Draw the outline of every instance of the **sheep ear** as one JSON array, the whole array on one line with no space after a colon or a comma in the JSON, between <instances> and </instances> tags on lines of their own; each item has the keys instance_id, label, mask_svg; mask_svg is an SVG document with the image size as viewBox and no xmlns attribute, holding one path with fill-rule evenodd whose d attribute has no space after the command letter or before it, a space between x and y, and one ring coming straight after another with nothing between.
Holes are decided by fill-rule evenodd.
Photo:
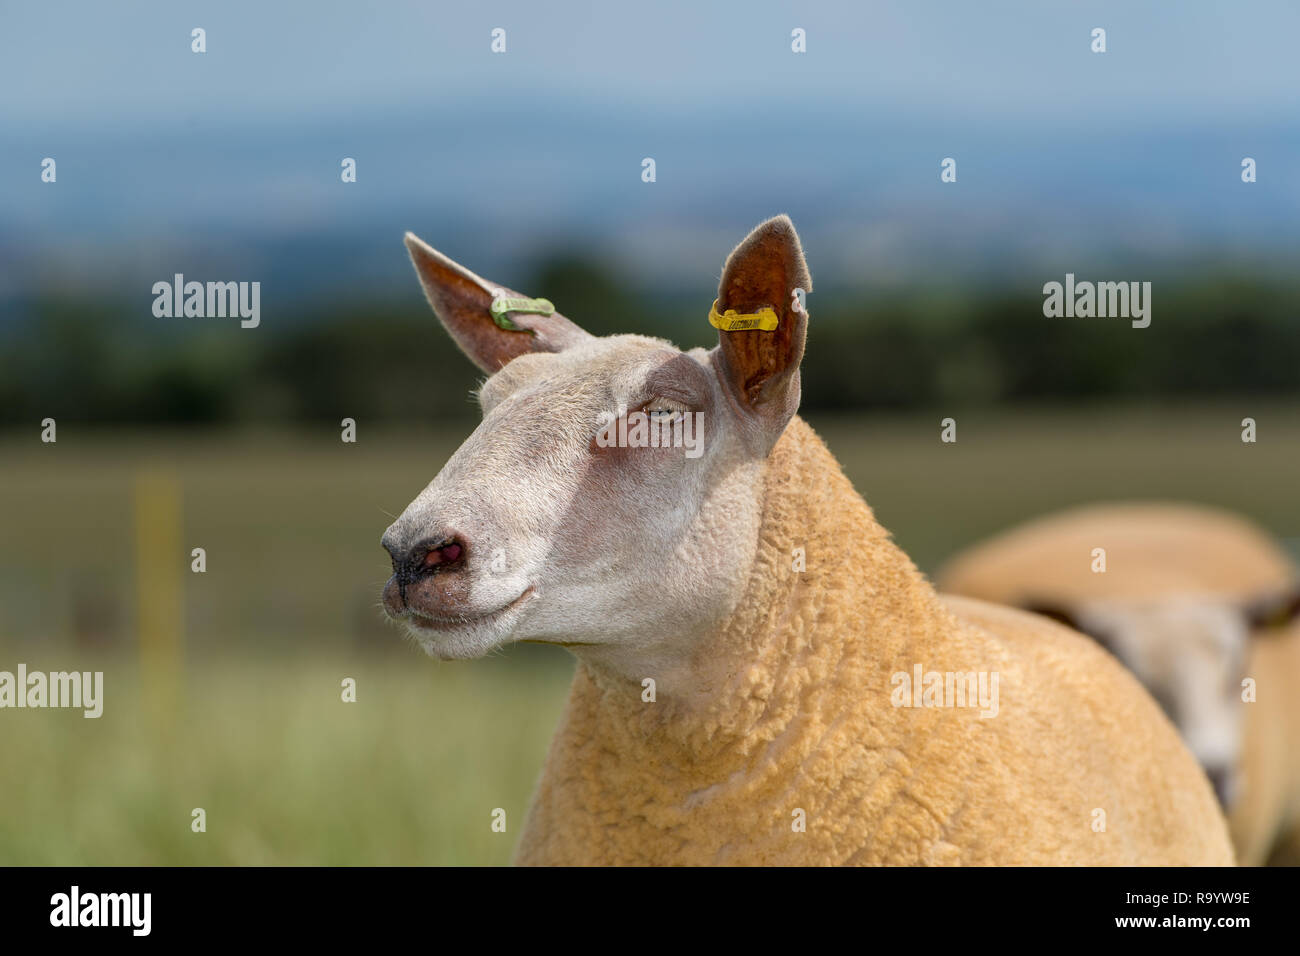
<instances>
[{"instance_id":1,"label":"sheep ear","mask_svg":"<svg viewBox=\"0 0 1300 956\"><path fill-rule=\"evenodd\" d=\"M788 217L782 214L759 225L729 256L723 270L714 312L721 317L718 346L714 353L715 366L726 390L760 426L770 449L798 408L800 393L799 368L805 347L807 315L795 291L811 292L811 280L796 230ZM769 309L775 314L776 326L769 331L758 327L731 331L726 326L747 324L741 317ZM735 319L725 316L730 310L738 314Z\"/></svg>"},{"instance_id":2,"label":"sheep ear","mask_svg":"<svg viewBox=\"0 0 1300 956\"><path fill-rule=\"evenodd\" d=\"M523 299L518 293L482 278L442 254L408 231L405 243L428 301L436 315L464 353L483 371L494 373L514 358L528 352L557 352L592 336L557 312L546 314L523 311L492 312L493 302L501 298Z\"/></svg>"},{"instance_id":3,"label":"sheep ear","mask_svg":"<svg viewBox=\"0 0 1300 956\"><path fill-rule=\"evenodd\" d=\"M1249 602L1243 607L1243 614L1252 633L1264 635L1281 633L1283 628L1300 616L1300 581L1287 590L1265 596Z\"/></svg>"},{"instance_id":4,"label":"sheep ear","mask_svg":"<svg viewBox=\"0 0 1300 956\"><path fill-rule=\"evenodd\" d=\"M1079 621L1073 610L1057 603L1043 600L1031 599L1020 602L1020 607L1024 610L1047 617L1074 629L1079 630Z\"/></svg>"},{"instance_id":5,"label":"sheep ear","mask_svg":"<svg viewBox=\"0 0 1300 956\"><path fill-rule=\"evenodd\" d=\"M1093 615L1088 614L1086 610L1065 605L1050 600L1028 599L1019 603L1022 609L1047 617L1065 625L1091 638L1102 647L1115 654L1114 642L1106 631L1097 625Z\"/></svg>"}]
</instances>

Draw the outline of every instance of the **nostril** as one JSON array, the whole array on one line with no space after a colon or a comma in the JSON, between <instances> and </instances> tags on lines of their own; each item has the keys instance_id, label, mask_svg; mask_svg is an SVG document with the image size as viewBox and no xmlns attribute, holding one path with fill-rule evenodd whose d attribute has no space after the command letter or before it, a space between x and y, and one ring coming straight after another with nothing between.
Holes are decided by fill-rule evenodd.
<instances>
[{"instance_id":1,"label":"nostril","mask_svg":"<svg viewBox=\"0 0 1300 956\"><path fill-rule=\"evenodd\" d=\"M439 539L422 542L414 547L410 553L407 566L414 577L439 570L445 570L464 561L466 553L465 543L459 537L454 535Z\"/></svg>"},{"instance_id":2,"label":"nostril","mask_svg":"<svg viewBox=\"0 0 1300 956\"><path fill-rule=\"evenodd\" d=\"M439 565L453 563L459 560L463 552L463 546L454 540L450 542L429 550L424 555L421 562L422 567L429 568Z\"/></svg>"}]
</instances>

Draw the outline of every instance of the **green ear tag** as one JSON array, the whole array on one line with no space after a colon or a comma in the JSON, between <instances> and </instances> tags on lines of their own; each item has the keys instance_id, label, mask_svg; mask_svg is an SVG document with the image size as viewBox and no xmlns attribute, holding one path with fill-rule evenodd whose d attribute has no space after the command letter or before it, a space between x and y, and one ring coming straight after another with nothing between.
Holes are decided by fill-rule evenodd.
<instances>
[{"instance_id":1,"label":"green ear tag","mask_svg":"<svg viewBox=\"0 0 1300 956\"><path fill-rule=\"evenodd\" d=\"M555 313L555 308L549 300L542 298L514 298L501 296L493 299L489 310L494 323L501 328L508 331L520 331L536 334L531 330L523 328L515 323L509 318L508 313L515 312L548 315Z\"/></svg>"}]
</instances>

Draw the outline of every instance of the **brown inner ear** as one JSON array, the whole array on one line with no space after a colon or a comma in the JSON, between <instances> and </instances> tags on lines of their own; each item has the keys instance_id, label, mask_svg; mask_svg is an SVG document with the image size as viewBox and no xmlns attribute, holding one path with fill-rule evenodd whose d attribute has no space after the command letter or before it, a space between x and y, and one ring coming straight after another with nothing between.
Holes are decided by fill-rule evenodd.
<instances>
[{"instance_id":1,"label":"brown inner ear","mask_svg":"<svg viewBox=\"0 0 1300 956\"><path fill-rule=\"evenodd\" d=\"M777 315L779 324L774 331L751 330L719 333L727 342L723 353L737 393L750 405L760 402L764 386L770 382L776 386L800 367L806 336L806 316L767 299L753 305L738 306L718 304L719 313L729 308L741 313L753 313L764 307L771 307Z\"/></svg>"},{"instance_id":2,"label":"brown inner ear","mask_svg":"<svg viewBox=\"0 0 1300 956\"><path fill-rule=\"evenodd\" d=\"M759 403L796 373L803 357L807 322L806 313L792 309L793 289L811 290L811 283L797 235L788 218L782 215L761 225L729 256L720 282L717 309L720 314L732 310L742 314L754 313L763 308L772 308L779 321L774 331L751 330L719 333L726 371L738 396L751 405Z\"/></svg>"},{"instance_id":3,"label":"brown inner ear","mask_svg":"<svg viewBox=\"0 0 1300 956\"><path fill-rule=\"evenodd\" d=\"M490 307L497 291L507 297L524 298L515 291L483 279L429 247L412 234L407 234L406 244L427 299L442 323L463 351L484 371L494 373L514 358L528 352L556 352L587 338L588 334L557 312L547 315L517 312L506 313L518 330L502 329L492 318Z\"/></svg>"},{"instance_id":4,"label":"brown inner ear","mask_svg":"<svg viewBox=\"0 0 1300 956\"><path fill-rule=\"evenodd\" d=\"M489 310L493 297L470 279L426 261L416 260L416 267L431 304L439 318L462 350L485 371L494 372L519 355L532 350L532 332L506 332L492 322ZM431 283L436 289L436 293L429 293Z\"/></svg>"}]
</instances>

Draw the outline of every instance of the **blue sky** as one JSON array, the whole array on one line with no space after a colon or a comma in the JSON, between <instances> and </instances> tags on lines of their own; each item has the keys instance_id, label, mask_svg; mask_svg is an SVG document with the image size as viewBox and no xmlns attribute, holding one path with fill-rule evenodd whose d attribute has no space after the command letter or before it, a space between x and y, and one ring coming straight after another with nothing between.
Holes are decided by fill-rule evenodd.
<instances>
[{"instance_id":1,"label":"blue sky","mask_svg":"<svg viewBox=\"0 0 1300 956\"><path fill-rule=\"evenodd\" d=\"M1300 33L1300 6L1289 0L1216 2L957 2L681 2L488 2L273 3L240 1L216 3L171 2L7 4L0 41L0 115L6 122L143 124L177 112L231 113L242 117L341 116L382 104L436 104L459 97L531 94L613 101L638 109L712 108L770 97L1043 119L1049 122L1096 122L1096 112L1170 117L1263 115L1300 108L1294 40ZM197 57L189 52L189 30L196 25L208 30L208 53ZM808 53L798 58L789 52L789 31L798 25L808 31ZM1108 29L1108 52L1102 57L1088 51L1089 33L1095 25ZM503 57L489 54L489 30L505 27L510 51Z\"/></svg>"},{"instance_id":2,"label":"blue sky","mask_svg":"<svg viewBox=\"0 0 1300 956\"><path fill-rule=\"evenodd\" d=\"M645 278L700 269L761 217L790 211L824 274L852 281L944 275L1053 275L1103 264L1198 267L1205 262L1289 265L1300 246L1300 4L1285 2L792 2L534 3L136 3L10 4L0 43L0 297L43 283L130 281L186 270L270 271L298 291L389 282L406 269L397 240L407 227L490 274L567 246L598 248ZM1247 154L1259 161L1260 182L1244 187L1237 167ZM939 184L939 160L958 158L959 183ZM339 184L342 156L358 158L358 183ZM643 156L656 157L659 179L649 186L638 178ZM39 161L58 158L58 184L40 183ZM508 31L505 56L488 49L494 26ZM207 30L207 53L190 52L190 29ZM807 54L789 51L794 27L807 30ZM1090 33L1106 28L1108 53L1091 53Z\"/></svg>"}]
</instances>

